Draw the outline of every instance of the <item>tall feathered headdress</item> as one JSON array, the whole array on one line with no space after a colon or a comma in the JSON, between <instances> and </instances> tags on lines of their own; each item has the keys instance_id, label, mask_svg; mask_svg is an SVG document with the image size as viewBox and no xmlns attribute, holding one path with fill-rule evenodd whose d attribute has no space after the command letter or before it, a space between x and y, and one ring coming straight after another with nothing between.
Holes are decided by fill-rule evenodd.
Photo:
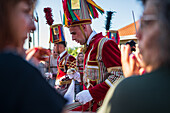
<instances>
[{"instance_id":1,"label":"tall feathered headdress","mask_svg":"<svg viewBox=\"0 0 170 113\"><path fill-rule=\"evenodd\" d=\"M111 23L112 15L115 15L113 14L117 12L115 11L107 11L106 24L105 28L106 30L106 37L112 39L118 44L119 44L120 40L119 34L117 30L110 30Z\"/></svg>"},{"instance_id":2,"label":"tall feathered headdress","mask_svg":"<svg viewBox=\"0 0 170 113\"><path fill-rule=\"evenodd\" d=\"M55 43L62 43L66 46L65 38L63 29L63 25L61 24L57 24L53 25L54 19L53 21L52 15L53 17L52 13L52 9L48 7L46 8L44 8L45 15L47 22L47 23L50 27L50 42Z\"/></svg>"},{"instance_id":3,"label":"tall feathered headdress","mask_svg":"<svg viewBox=\"0 0 170 113\"><path fill-rule=\"evenodd\" d=\"M91 18L98 18L98 13L99 11L102 15L104 12L105 11L92 0L62 0L64 13L64 19L63 23L66 27L78 25L83 24L91 24Z\"/></svg>"},{"instance_id":4,"label":"tall feathered headdress","mask_svg":"<svg viewBox=\"0 0 170 113\"><path fill-rule=\"evenodd\" d=\"M49 28L51 29L50 32L50 41L53 43L57 43L55 44L59 43L64 44L65 47L66 45L66 44L64 32L63 25L61 24L56 24L54 25L53 25Z\"/></svg>"},{"instance_id":5,"label":"tall feathered headdress","mask_svg":"<svg viewBox=\"0 0 170 113\"><path fill-rule=\"evenodd\" d=\"M52 13L52 9L49 7L45 8L44 9L45 15L47 22L47 23L50 27L52 25L54 21L52 17L53 16Z\"/></svg>"},{"instance_id":6,"label":"tall feathered headdress","mask_svg":"<svg viewBox=\"0 0 170 113\"><path fill-rule=\"evenodd\" d=\"M115 11L107 11L106 24L105 28L106 30L106 31L110 29L112 16L115 15L113 14L117 12Z\"/></svg>"}]
</instances>

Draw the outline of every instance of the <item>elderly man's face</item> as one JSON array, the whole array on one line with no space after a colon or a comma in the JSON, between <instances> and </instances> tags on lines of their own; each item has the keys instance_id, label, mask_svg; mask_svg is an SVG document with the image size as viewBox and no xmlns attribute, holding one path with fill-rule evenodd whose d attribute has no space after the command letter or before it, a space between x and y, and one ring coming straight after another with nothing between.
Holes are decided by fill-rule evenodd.
<instances>
[{"instance_id":1,"label":"elderly man's face","mask_svg":"<svg viewBox=\"0 0 170 113\"><path fill-rule=\"evenodd\" d=\"M157 9L156 11L157 7L155 5L155 0L148 0L145 7L143 15L141 19L141 27L138 32L137 35L137 37L139 41L139 47L140 51L143 56L144 62L147 64L145 65L150 65L150 64L152 61L152 57L153 55L157 55L157 51L156 46L157 48L157 41L158 43L157 39L159 38L159 29L160 31L159 27L157 14Z\"/></svg>"}]
</instances>

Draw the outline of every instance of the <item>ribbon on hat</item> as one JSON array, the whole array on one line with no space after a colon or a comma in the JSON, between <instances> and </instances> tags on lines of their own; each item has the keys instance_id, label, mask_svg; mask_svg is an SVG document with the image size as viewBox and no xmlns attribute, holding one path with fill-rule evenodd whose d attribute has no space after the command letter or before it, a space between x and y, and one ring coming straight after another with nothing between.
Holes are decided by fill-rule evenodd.
<instances>
[{"instance_id":1,"label":"ribbon on hat","mask_svg":"<svg viewBox=\"0 0 170 113\"><path fill-rule=\"evenodd\" d=\"M98 13L99 11L102 15L104 12L105 11L92 0L62 0L64 13L63 18L64 19L63 23L66 27L75 26L73 25L87 24L91 24L91 18L92 16L94 19L99 17ZM91 17L90 16L91 14Z\"/></svg>"}]
</instances>

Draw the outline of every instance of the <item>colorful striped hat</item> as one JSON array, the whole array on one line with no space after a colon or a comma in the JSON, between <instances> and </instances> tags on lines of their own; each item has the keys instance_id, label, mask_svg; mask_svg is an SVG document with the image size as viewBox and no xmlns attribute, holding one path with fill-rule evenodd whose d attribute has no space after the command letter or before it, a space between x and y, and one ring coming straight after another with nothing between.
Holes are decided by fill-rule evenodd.
<instances>
[{"instance_id":1,"label":"colorful striped hat","mask_svg":"<svg viewBox=\"0 0 170 113\"><path fill-rule=\"evenodd\" d=\"M78 25L85 24L91 24L91 18L98 18L98 12L96 11L99 11L102 15L104 12L105 11L92 0L62 0L64 13L63 25L65 25L67 27Z\"/></svg>"},{"instance_id":2,"label":"colorful striped hat","mask_svg":"<svg viewBox=\"0 0 170 113\"><path fill-rule=\"evenodd\" d=\"M65 43L65 38L63 29L63 25L61 24L54 24L56 25L51 25L50 28L50 41L53 43L57 43L55 44L60 43Z\"/></svg>"},{"instance_id":3,"label":"colorful striped hat","mask_svg":"<svg viewBox=\"0 0 170 113\"><path fill-rule=\"evenodd\" d=\"M118 45L120 41L120 39L119 34L117 30L107 30L106 33L106 37L114 40L117 44Z\"/></svg>"}]
</instances>

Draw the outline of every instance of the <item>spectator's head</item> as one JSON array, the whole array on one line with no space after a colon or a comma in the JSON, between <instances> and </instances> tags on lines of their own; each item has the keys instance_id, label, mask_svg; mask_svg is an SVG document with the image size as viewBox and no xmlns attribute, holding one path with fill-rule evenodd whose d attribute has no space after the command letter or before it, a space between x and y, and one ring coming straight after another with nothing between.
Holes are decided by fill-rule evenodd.
<instances>
[{"instance_id":1,"label":"spectator's head","mask_svg":"<svg viewBox=\"0 0 170 113\"><path fill-rule=\"evenodd\" d=\"M170 33L170 1L168 0L142 0L144 4L144 11L143 15L141 19L141 26L139 30L137 35L139 42L139 47L140 51L143 56L144 61L146 64L152 66L154 70L155 69L162 65L169 64L170 64L170 37L169 39Z\"/></svg>"},{"instance_id":2,"label":"spectator's head","mask_svg":"<svg viewBox=\"0 0 170 113\"><path fill-rule=\"evenodd\" d=\"M84 57L84 56L83 52L79 52L81 53L78 53L77 58L78 63L83 63Z\"/></svg>"},{"instance_id":3,"label":"spectator's head","mask_svg":"<svg viewBox=\"0 0 170 113\"><path fill-rule=\"evenodd\" d=\"M58 53L56 47L54 45L53 49L53 53L52 54L55 59L57 58L59 54Z\"/></svg>"},{"instance_id":4,"label":"spectator's head","mask_svg":"<svg viewBox=\"0 0 170 113\"><path fill-rule=\"evenodd\" d=\"M0 23L1 21L0 30L0 51L1 51L6 48L11 48L19 50L21 50L23 49L23 45L27 37L27 33L28 33L31 31L35 30L35 28L33 20L33 11L36 0L0 0Z\"/></svg>"}]
</instances>

